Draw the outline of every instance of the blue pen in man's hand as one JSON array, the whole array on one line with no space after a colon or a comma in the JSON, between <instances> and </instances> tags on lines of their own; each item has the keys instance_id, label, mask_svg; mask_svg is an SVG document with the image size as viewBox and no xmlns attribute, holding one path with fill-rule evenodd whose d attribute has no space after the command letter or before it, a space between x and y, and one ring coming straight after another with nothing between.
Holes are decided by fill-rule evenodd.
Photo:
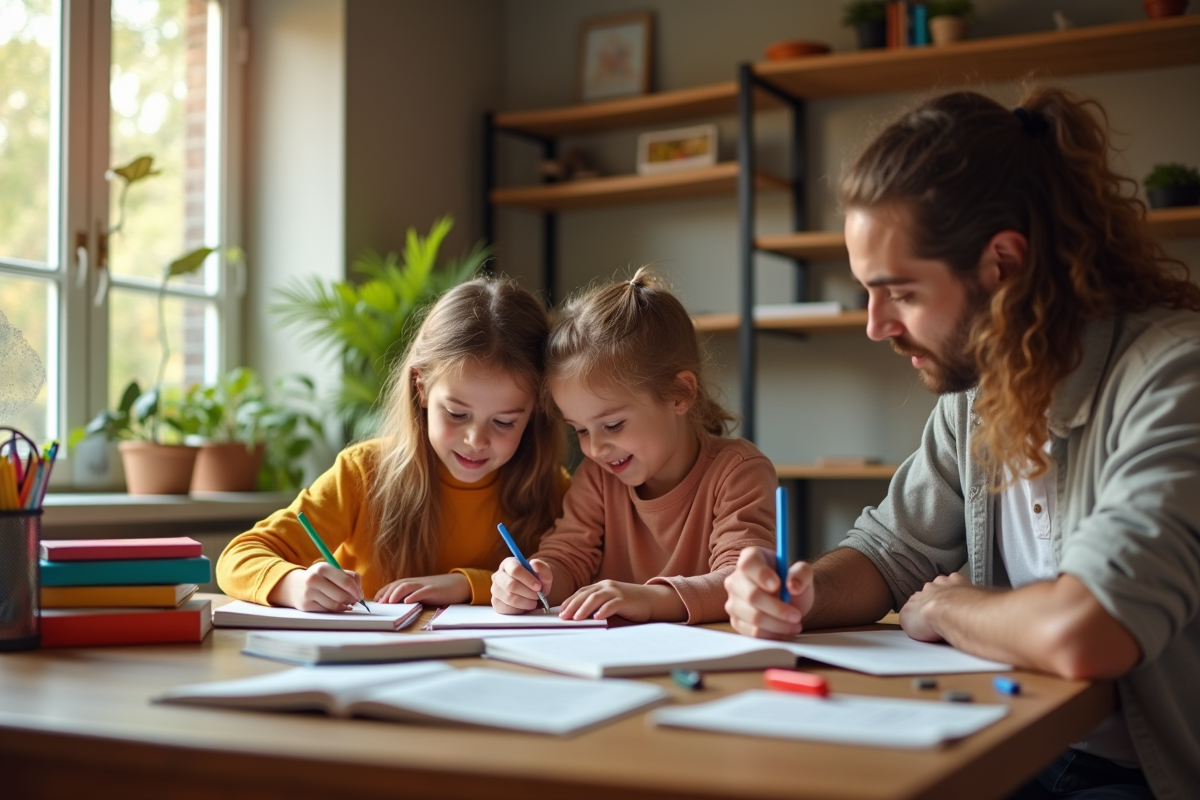
<instances>
[{"instance_id":1,"label":"blue pen in man's hand","mask_svg":"<svg viewBox=\"0 0 1200 800\"><path fill-rule=\"evenodd\" d=\"M787 589L787 573L790 565L787 516L787 490L781 486L776 489L775 497L776 501L776 570L781 582L780 593L781 600L785 603L789 601L790 595Z\"/></svg>"},{"instance_id":2,"label":"blue pen in man's hand","mask_svg":"<svg viewBox=\"0 0 1200 800\"><path fill-rule=\"evenodd\" d=\"M526 570L536 578L538 577L534 569L522 553L504 524L500 523L497 527L499 532L511 553ZM549 604L543 593L539 590L537 594L547 614L550 610Z\"/></svg>"}]
</instances>

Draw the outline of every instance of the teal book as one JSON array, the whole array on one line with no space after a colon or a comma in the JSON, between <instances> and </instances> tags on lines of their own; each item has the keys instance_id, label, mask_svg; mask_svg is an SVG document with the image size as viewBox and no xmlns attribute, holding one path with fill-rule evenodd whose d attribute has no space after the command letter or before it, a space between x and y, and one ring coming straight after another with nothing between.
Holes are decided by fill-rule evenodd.
<instances>
[{"instance_id":1,"label":"teal book","mask_svg":"<svg viewBox=\"0 0 1200 800\"><path fill-rule=\"evenodd\" d=\"M41 587L70 586L92 586L149 584L156 585L186 583L208 583L211 579L211 566L208 557L201 556L190 558L121 560L74 561L55 562L40 560Z\"/></svg>"}]
</instances>

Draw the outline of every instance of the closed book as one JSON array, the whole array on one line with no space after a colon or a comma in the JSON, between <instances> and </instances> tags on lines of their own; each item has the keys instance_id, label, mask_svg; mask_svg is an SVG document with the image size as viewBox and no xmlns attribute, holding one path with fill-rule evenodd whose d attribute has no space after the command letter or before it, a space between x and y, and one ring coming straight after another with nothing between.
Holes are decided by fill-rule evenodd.
<instances>
[{"instance_id":1,"label":"closed book","mask_svg":"<svg viewBox=\"0 0 1200 800\"><path fill-rule=\"evenodd\" d=\"M194 598L175 609L116 608L76 609L43 609L40 616L41 642L42 647L66 647L163 643L201 642L212 627L211 600Z\"/></svg>"},{"instance_id":2,"label":"closed book","mask_svg":"<svg viewBox=\"0 0 1200 800\"><path fill-rule=\"evenodd\" d=\"M73 540L45 540L41 542L41 558L48 561L127 560L150 559L194 558L202 555L201 543L188 537L160 537L158 538Z\"/></svg>"},{"instance_id":3,"label":"closed book","mask_svg":"<svg viewBox=\"0 0 1200 800\"><path fill-rule=\"evenodd\" d=\"M57 587L42 587L41 592L41 608L114 607L144 607L175 608L191 597L199 589L196 583L181 583L170 585L83 586Z\"/></svg>"},{"instance_id":4,"label":"closed book","mask_svg":"<svg viewBox=\"0 0 1200 800\"><path fill-rule=\"evenodd\" d=\"M211 579L211 564L206 556L178 559L155 559L92 561L40 561L41 586L104 586L142 584L155 585L185 583L208 583Z\"/></svg>"},{"instance_id":5,"label":"closed book","mask_svg":"<svg viewBox=\"0 0 1200 800\"><path fill-rule=\"evenodd\" d=\"M391 662L436 658L464 657L481 655L483 651L483 639L477 636L444 636L429 634L406 634L370 632L296 631L249 631L242 653L291 663L308 665L327 664Z\"/></svg>"}]
</instances>

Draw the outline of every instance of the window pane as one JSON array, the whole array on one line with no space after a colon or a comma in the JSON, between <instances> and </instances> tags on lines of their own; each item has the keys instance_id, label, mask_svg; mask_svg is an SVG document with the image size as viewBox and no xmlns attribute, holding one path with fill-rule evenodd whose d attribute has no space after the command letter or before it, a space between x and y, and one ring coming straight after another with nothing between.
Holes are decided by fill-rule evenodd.
<instances>
[{"instance_id":1,"label":"window pane","mask_svg":"<svg viewBox=\"0 0 1200 800\"><path fill-rule=\"evenodd\" d=\"M109 297L109 321L110 341L108 393L111 407L115 407L128 382L136 379L144 390L156 382L162 354L159 333L157 294L124 290L113 287ZM216 325L216 310L209 302L168 296L164 304L169 356L163 382L164 387L184 387L203 382L205 374L204 356L206 339L211 339Z\"/></svg>"},{"instance_id":2,"label":"window pane","mask_svg":"<svg viewBox=\"0 0 1200 800\"><path fill-rule=\"evenodd\" d=\"M0 187L4 187L0 194L0 256L44 263L50 260L52 186L51 182L52 112L52 80L60 35L58 4L52 0L0 0Z\"/></svg>"},{"instance_id":3,"label":"window pane","mask_svg":"<svg viewBox=\"0 0 1200 800\"><path fill-rule=\"evenodd\" d=\"M38 371L29 351L21 345L22 339L41 363L46 376L52 377L57 371L56 355L51 349L51 337L54 332L50 325L57 320L57 298L54 284L48 281L0 273L0 310L13 330L0 330L0 368L4 373L0 378L0 410L22 404L33 395L33 400L13 413L0 413L0 424L15 427L41 444L57 434L47 410L48 389L45 382L35 391ZM14 381L13 375L23 376Z\"/></svg>"},{"instance_id":4,"label":"window pane","mask_svg":"<svg viewBox=\"0 0 1200 800\"><path fill-rule=\"evenodd\" d=\"M206 87L208 75L208 0L114 0L112 7L112 59L110 75L110 118L111 166L122 166L141 156L151 155L158 174L131 185L127 194L123 223L119 204L123 180L112 178L110 190L113 225L121 225L121 231L110 238L110 268L114 274L159 279L165 266L183 254L205 244L205 202L206 186ZM203 273L172 279L180 283L204 286Z\"/></svg>"}]
</instances>

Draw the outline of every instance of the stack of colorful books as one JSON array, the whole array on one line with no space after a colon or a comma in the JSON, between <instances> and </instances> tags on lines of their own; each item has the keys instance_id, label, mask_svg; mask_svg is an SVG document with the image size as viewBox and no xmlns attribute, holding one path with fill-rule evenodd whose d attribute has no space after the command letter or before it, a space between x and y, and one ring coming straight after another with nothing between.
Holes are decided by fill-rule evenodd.
<instances>
[{"instance_id":1,"label":"stack of colorful books","mask_svg":"<svg viewBox=\"0 0 1200 800\"><path fill-rule=\"evenodd\" d=\"M201 553L201 543L187 537L165 538L86 540L48 540L41 543L40 577L41 581L41 646L60 647L202 641L212 626L211 600L193 598L200 584L211 580L211 564Z\"/></svg>"}]
</instances>

